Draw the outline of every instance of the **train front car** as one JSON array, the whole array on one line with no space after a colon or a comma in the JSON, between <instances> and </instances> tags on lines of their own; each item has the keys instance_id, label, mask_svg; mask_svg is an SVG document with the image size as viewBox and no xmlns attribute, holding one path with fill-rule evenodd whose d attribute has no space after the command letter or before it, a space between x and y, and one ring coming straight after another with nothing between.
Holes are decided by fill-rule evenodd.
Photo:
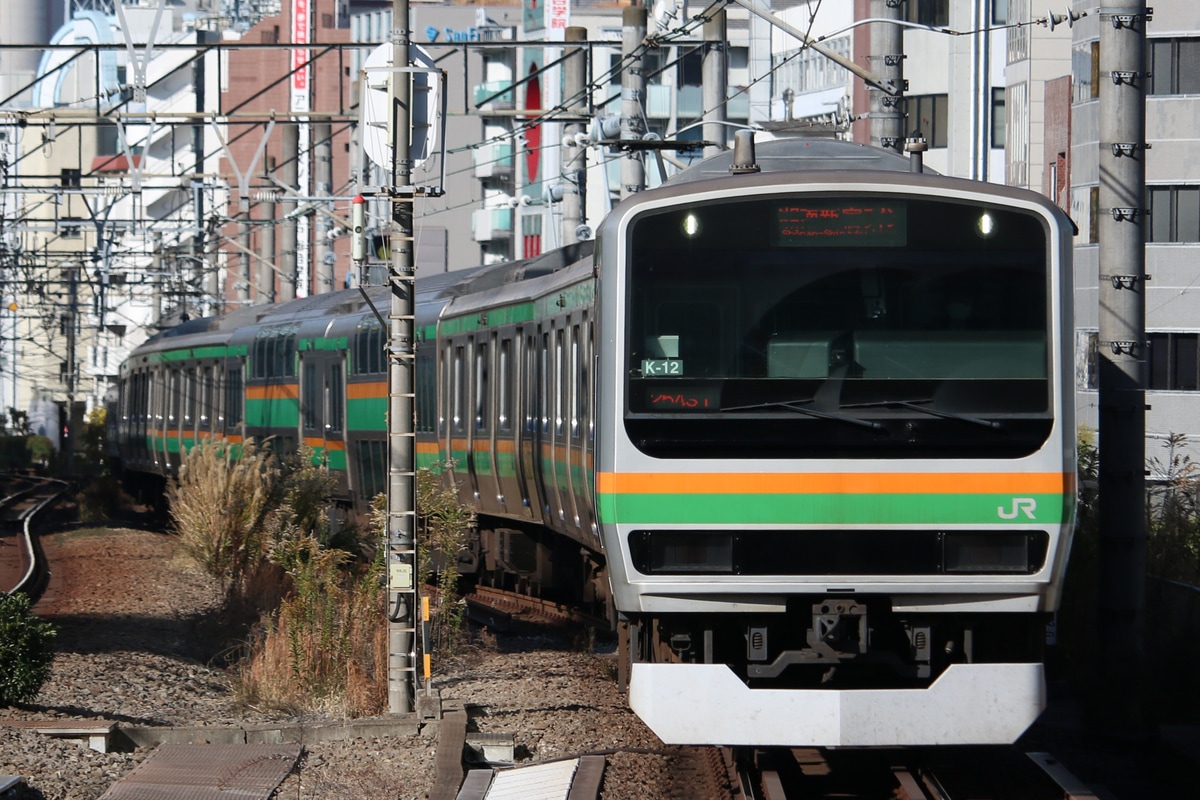
<instances>
[{"instance_id":1,"label":"train front car","mask_svg":"<svg viewBox=\"0 0 1200 800\"><path fill-rule=\"evenodd\" d=\"M1013 742L1045 706L1042 652L1048 615L1057 607L1074 516L1075 459L1070 332L1070 222L1060 211L1033 193L931 175L819 169L802 173L771 171L669 185L618 206L599 232L599 301L604 344L599 372L602 443L597 448L597 502L617 607L630 626L632 707L664 742L682 744L862 746Z\"/></svg>"}]
</instances>

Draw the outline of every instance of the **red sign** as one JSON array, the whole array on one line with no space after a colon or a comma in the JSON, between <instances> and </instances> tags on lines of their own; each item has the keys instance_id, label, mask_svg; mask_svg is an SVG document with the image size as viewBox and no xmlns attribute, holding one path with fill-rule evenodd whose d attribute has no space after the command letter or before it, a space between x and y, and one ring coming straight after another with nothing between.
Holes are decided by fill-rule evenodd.
<instances>
[{"instance_id":1,"label":"red sign","mask_svg":"<svg viewBox=\"0 0 1200 800\"><path fill-rule=\"evenodd\" d=\"M310 26L310 0L292 0L292 42L296 44L308 44L310 40L309 34ZM308 68L305 63L309 60L309 54L307 49L293 49L292 54L292 91L306 91L308 87Z\"/></svg>"}]
</instances>

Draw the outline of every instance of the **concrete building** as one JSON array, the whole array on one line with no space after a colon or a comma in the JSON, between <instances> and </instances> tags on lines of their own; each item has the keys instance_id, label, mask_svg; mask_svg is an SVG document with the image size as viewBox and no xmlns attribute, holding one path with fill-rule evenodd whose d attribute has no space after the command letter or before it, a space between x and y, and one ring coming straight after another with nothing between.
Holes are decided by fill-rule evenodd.
<instances>
[{"instance_id":1,"label":"concrete building","mask_svg":"<svg viewBox=\"0 0 1200 800\"><path fill-rule=\"evenodd\" d=\"M1146 138L1145 254L1147 355L1146 370L1146 457L1162 461L1167 454L1162 445L1172 433L1189 437L1181 454L1200 459L1200 177L1197 133L1200 129L1200 6L1190 0L1163 0L1153 3L1153 17L1147 25ZM1076 2L1073 9L1092 12L1073 26L1070 95L1056 84L1055 130L1046 139L1060 143L1046 152L1045 161L1057 164L1063 141L1070 141L1067 169L1057 176L1053 191L1069 194L1070 212L1080 229L1076 249L1078 413L1081 424L1098 425L1097 367L1100 242L1096 233L1098 215L1109 212L1098 207L1100 175L1100 117L1106 111L1100 105L1097 81L1108 79L1098 74L1100 24L1105 24L1091 3Z\"/></svg>"},{"instance_id":2,"label":"concrete building","mask_svg":"<svg viewBox=\"0 0 1200 800\"><path fill-rule=\"evenodd\" d=\"M124 7L118 16L90 7L75 14L47 38L56 48L42 50L34 77L18 94L27 101L6 113L8 157L2 179L5 202L2 242L10 310L16 327L8 343L14 347L12 405L23 410L48 397L65 406L99 404L124 355L163 320L212 308L194 287L202 270L197 255L204 217L196 199L206 194L197 177L215 173L216 136L197 114L198 98L216 94L217 55L198 55L192 47L208 37L202 0L186 8ZM164 47L148 53L145 44L151 40ZM176 256L163 258L168 247Z\"/></svg>"}]
</instances>

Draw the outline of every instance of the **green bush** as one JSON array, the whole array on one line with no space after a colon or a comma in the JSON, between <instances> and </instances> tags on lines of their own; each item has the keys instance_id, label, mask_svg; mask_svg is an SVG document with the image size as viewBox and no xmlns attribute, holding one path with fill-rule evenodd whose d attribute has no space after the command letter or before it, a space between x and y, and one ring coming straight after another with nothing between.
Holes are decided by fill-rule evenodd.
<instances>
[{"instance_id":1,"label":"green bush","mask_svg":"<svg viewBox=\"0 0 1200 800\"><path fill-rule=\"evenodd\" d=\"M8 706L35 698L48 676L54 655L53 642L56 632L53 625L33 615L28 597L21 593L0 597L0 666L0 706Z\"/></svg>"}]
</instances>

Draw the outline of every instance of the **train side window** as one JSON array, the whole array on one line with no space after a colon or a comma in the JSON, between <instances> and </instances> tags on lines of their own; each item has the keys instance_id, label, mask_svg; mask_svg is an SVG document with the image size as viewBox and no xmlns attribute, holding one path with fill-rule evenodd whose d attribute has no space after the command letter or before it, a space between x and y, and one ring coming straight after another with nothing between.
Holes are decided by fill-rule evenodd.
<instances>
[{"instance_id":1,"label":"train side window","mask_svg":"<svg viewBox=\"0 0 1200 800\"><path fill-rule=\"evenodd\" d=\"M304 362L302 369L302 406L303 428L306 432L315 431L318 427L322 396L321 387L318 375L317 363Z\"/></svg>"},{"instance_id":2,"label":"train side window","mask_svg":"<svg viewBox=\"0 0 1200 800\"><path fill-rule=\"evenodd\" d=\"M385 484L387 464L386 442L377 440L360 441L355 450L357 465L360 496L368 501L386 490Z\"/></svg>"},{"instance_id":3,"label":"train side window","mask_svg":"<svg viewBox=\"0 0 1200 800\"><path fill-rule=\"evenodd\" d=\"M367 317L358 325L354 338L351 366L352 373L357 375L362 374L381 374L386 372L384 333L382 326L372 317Z\"/></svg>"},{"instance_id":4,"label":"train side window","mask_svg":"<svg viewBox=\"0 0 1200 800\"><path fill-rule=\"evenodd\" d=\"M226 426L227 430L240 426L243 420L243 385L242 368L240 364L236 366L228 368L226 372L225 392Z\"/></svg>"},{"instance_id":5,"label":"train side window","mask_svg":"<svg viewBox=\"0 0 1200 800\"><path fill-rule=\"evenodd\" d=\"M341 433L343 429L344 411L344 383L341 362L336 362L329 367L328 404L326 411L326 426L328 431L332 433Z\"/></svg>"},{"instance_id":6,"label":"train side window","mask_svg":"<svg viewBox=\"0 0 1200 800\"><path fill-rule=\"evenodd\" d=\"M541 431L543 435L548 435L550 431L550 399L553 386L553 377L550 362L550 333L543 333L539 357L539 371L541 378L542 391L540 393L540 401Z\"/></svg>"},{"instance_id":7,"label":"train side window","mask_svg":"<svg viewBox=\"0 0 1200 800\"><path fill-rule=\"evenodd\" d=\"M207 366L202 369L200 387L200 406L198 414L198 424L203 428L210 428L213 415L213 369Z\"/></svg>"},{"instance_id":8,"label":"train side window","mask_svg":"<svg viewBox=\"0 0 1200 800\"><path fill-rule=\"evenodd\" d=\"M569 404L570 414L569 426L572 438L578 438L580 434L580 397L582 388L580 370L580 324L574 324L570 331L568 385L569 383L570 400Z\"/></svg>"},{"instance_id":9,"label":"train side window","mask_svg":"<svg viewBox=\"0 0 1200 800\"><path fill-rule=\"evenodd\" d=\"M451 390L451 382L450 377L452 370L452 347L448 344L442 348L440 360L440 374L438 382L438 390L441 400L438 406L439 410L438 423L438 436L446 434L447 418L445 412L449 406Z\"/></svg>"},{"instance_id":10,"label":"train side window","mask_svg":"<svg viewBox=\"0 0 1200 800\"><path fill-rule=\"evenodd\" d=\"M451 388L452 412L451 419L453 433L463 433L463 410L466 388L464 384L464 370L465 348L460 345L454 348L451 370L452 383Z\"/></svg>"},{"instance_id":11,"label":"train side window","mask_svg":"<svg viewBox=\"0 0 1200 800\"><path fill-rule=\"evenodd\" d=\"M173 426L177 424L178 418L178 408L180 396L179 376L177 370L170 370L168 373L167 386L167 409L166 418L168 426Z\"/></svg>"},{"instance_id":12,"label":"train side window","mask_svg":"<svg viewBox=\"0 0 1200 800\"><path fill-rule=\"evenodd\" d=\"M166 376L161 368L156 368L150 378L151 386L150 407L156 427L162 428L165 419L166 410L164 396L164 384L166 380Z\"/></svg>"},{"instance_id":13,"label":"train side window","mask_svg":"<svg viewBox=\"0 0 1200 800\"><path fill-rule=\"evenodd\" d=\"M513 382L511 357L512 339L505 338L499 342L498 355L498 363L497 430L503 432L508 432L512 430L511 417L511 409Z\"/></svg>"},{"instance_id":14,"label":"train side window","mask_svg":"<svg viewBox=\"0 0 1200 800\"><path fill-rule=\"evenodd\" d=\"M183 425L187 428L191 428L194 422L195 416L196 394L196 372L192 369L187 369L184 374L184 395L182 405L182 409Z\"/></svg>"},{"instance_id":15,"label":"train side window","mask_svg":"<svg viewBox=\"0 0 1200 800\"><path fill-rule=\"evenodd\" d=\"M537 355L536 340L533 335L527 335L524 340L524 351L523 390L524 428L526 432L531 434L535 432L537 424L537 400L538 396L537 387Z\"/></svg>"},{"instance_id":16,"label":"train side window","mask_svg":"<svg viewBox=\"0 0 1200 800\"><path fill-rule=\"evenodd\" d=\"M566 381L564 380L566 368L565 361L567 356L564 341L564 329L555 329L554 375L555 421L554 431L556 435L561 436L564 430L566 407Z\"/></svg>"},{"instance_id":17,"label":"train side window","mask_svg":"<svg viewBox=\"0 0 1200 800\"><path fill-rule=\"evenodd\" d=\"M215 431L219 431L223 429L225 416L224 407L224 395L223 372L219 365L212 369L212 414L213 420L211 428Z\"/></svg>"},{"instance_id":18,"label":"train side window","mask_svg":"<svg viewBox=\"0 0 1200 800\"><path fill-rule=\"evenodd\" d=\"M488 360L489 348L487 342L478 342L475 348L474 357L474 378L473 382L474 404L474 422L475 430L479 432L486 432L488 428L488 421L490 412L489 403L490 384L489 377Z\"/></svg>"},{"instance_id":19,"label":"train side window","mask_svg":"<svg viewBox=\"0 0 1200 800\"><path fill-rule=\"evenodd\" d=\"M592 399L592 391L594 393L596 360L594 340L595 328L591 320L586 320L585 324L587 333L586 339L585 360L581 373L582 377L582 389L583 415L587 422L589 440L594 441L595 436L594 403Z\"/></svg>"}]
</instances>

